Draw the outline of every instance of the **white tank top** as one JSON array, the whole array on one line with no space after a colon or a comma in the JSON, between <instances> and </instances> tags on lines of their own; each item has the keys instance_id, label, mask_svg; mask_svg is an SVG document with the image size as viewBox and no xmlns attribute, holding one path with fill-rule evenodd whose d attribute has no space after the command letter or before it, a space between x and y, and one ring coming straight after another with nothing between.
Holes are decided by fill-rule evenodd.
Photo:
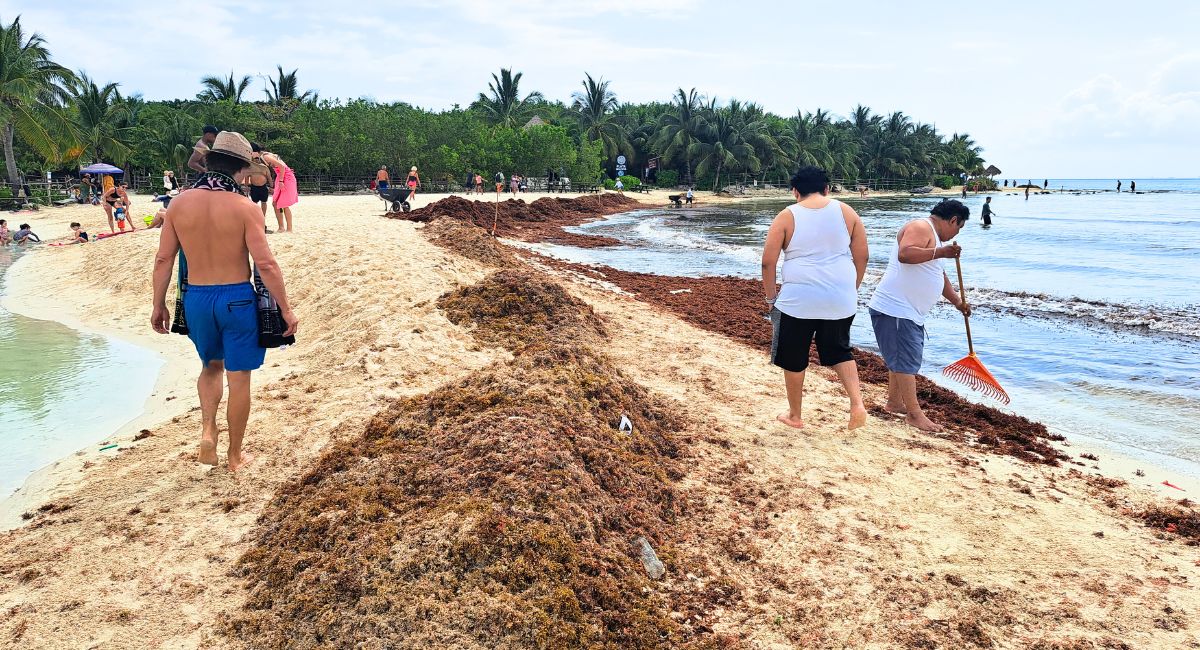
<instances>
[{"instance_id":1,"label":"white tank top","mask_svg":"<svg viewBox=\"0 0 1200 650\"><path fill-rule=\"evenodd\" d=\"M856 271L850 249L850 237L839 201L831 200L824 208L812 209L797 204L790 206L794 224L793 233L785 249L781 275L781 288L775 303L776 308L794 318L836 320L852 317L857 311Z\"/></svg>"},{"instance_id":2,"label":"white tank top","mask_svg":"<svg viewBox=\"0 0 1200 650\"><path fill-rule=\"evenodd\" d=\"M899 236L893 246L887 268L868 305L871 309L893 317L907 319L923 326L926 315L941 295L944 285L942 259L936 259L916 264L902 263L898 260L899 242ZM937 248L943 244L930 217L925 222L932 228Z\"/></svg>"}]
</instances>

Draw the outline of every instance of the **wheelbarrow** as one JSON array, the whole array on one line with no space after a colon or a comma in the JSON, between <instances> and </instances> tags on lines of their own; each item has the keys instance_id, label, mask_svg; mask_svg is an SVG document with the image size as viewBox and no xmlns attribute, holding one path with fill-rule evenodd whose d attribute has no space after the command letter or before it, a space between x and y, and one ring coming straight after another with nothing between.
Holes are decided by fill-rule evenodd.
<instances>
[{"instance_id":1,"label":"wheelbarrow","mask_svg":"<svg viewBox=\"0 0 1200 650\"><path fill-rule=\"evenodd\" d=\"M379 191L379 196L389 207L391 212L409 212L411 207L408 201L414 191L406 187L390 187L386 189Z\"/></svg>"}]
</instances>

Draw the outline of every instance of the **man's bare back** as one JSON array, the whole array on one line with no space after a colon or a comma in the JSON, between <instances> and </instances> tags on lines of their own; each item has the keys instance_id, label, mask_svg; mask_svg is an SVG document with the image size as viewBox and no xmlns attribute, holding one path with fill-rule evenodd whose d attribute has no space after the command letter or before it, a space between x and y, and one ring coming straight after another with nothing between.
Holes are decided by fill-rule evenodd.
<instances>
[{"instance_id":1,"label":"man's bare back","mask_svg":"<svg viewBox=\"0 0 1200 650\"><path fill-rule=\"evenodd\" d=\"M186 254L188 266L188 283L194 285L215 285L248 282L250 278L250 251L247 233L255 233L266 246L266 239L258 225L259 211L246 197L230 192L218 192L196 189L181 193L171 204L167 212L167 223L173 230ZM254 219L255 227L247 228L247 219Z\"/></svg>"}]
</instances>

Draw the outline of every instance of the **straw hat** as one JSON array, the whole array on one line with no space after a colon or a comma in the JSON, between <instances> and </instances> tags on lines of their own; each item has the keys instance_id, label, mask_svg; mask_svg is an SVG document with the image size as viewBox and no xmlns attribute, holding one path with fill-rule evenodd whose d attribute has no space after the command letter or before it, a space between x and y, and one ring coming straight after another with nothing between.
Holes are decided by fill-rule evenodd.
<instances>
[{"instance_id":1,"label":"straw hat","mask_svg":"<svg viewBox=\"0 0 1200 650\"><path fill-rule=\"evenodd\" d=\"M211 151L228 155L248 163L251 161L252 148L249 141L240 133L228 131L223 131L218 133L210 149Z\"/></svg>"}]
</instances>

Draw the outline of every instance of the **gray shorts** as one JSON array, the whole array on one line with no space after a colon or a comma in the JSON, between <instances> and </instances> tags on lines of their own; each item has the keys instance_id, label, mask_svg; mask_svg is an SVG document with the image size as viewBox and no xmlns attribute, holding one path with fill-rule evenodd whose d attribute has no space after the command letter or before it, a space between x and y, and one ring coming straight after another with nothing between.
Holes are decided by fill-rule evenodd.
<instances>
[{"instance_id":1,"label":"gray shorts","mask_svg":"<svg viewBox=\"0 0 1200 650\"><path fill-rule=\"evenodd\" d=\"M925 337L925 328L911 320L887 315L869 308L872 325L881 355L890 371L903 374L919 374L923 359L923 349Z\"/></svg>"}]
</instances>

